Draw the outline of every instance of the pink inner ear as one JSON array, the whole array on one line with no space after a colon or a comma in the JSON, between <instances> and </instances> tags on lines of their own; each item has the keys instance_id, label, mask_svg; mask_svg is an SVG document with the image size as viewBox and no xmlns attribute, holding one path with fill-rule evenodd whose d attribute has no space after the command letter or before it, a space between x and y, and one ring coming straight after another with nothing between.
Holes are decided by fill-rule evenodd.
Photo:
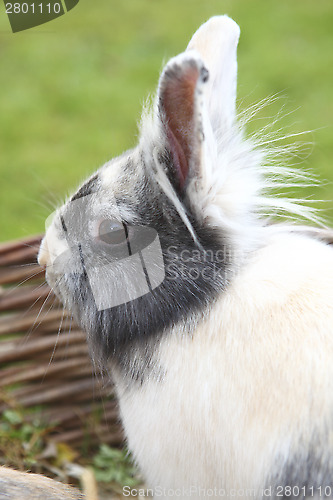
<instances>
[{"instance_id":1,"label":"pink inner ear","mask_svg":"<svg viewBox=\"0 0 333 500\"><path fill-rule=\"evenodd\" d=\"M167 135L172 156L179 178L181 188L183 188L188 176L190 162L193 151L195 129L194 125L195 103L195 96L196 86L199 76L199 70L195 65L184 68L176 68L171 70L166 75L166 82L164 90L161 97L161 102L166 119Z\"/></svg>"}]
</instances>

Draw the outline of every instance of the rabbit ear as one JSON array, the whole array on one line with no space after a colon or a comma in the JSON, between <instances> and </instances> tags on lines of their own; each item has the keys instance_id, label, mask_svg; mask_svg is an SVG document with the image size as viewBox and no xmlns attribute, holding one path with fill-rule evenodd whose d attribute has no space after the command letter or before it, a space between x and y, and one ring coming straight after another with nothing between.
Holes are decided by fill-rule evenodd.
<instances>
[{"instance_id":1,"label":"rabbit ear","mask_svg":"<svg viewBox=\"0 0 333 500\"><path fill-rule=\"evenodd\" d=\"M189 51L171 59L165 68L160 79L158 95L158 109L167 145L167 149L171 155L173 172L170 172L174 184L182 190L189 179L197 176L201 168L202 147L204 139L204 107L202 87L208 79L208 72L199 56L193 51Z\"/></svg>"},{"instance_id":2,"label":"rabbit ear","mask_svg":"<svg viewBox=\"0 0 333 500\"><path fill-rule=\"evenodd\" d=\"M218 131L223 132L232 126L235 118L236 87L237 85L237 48L240 31L239 26L231 19L227 16L215 16L202 25L193 36L188 46L187 50L195 49L200 55L209 72L210 76L206 93L209 118L214 132Z\"/></svg>"}]
</instances>

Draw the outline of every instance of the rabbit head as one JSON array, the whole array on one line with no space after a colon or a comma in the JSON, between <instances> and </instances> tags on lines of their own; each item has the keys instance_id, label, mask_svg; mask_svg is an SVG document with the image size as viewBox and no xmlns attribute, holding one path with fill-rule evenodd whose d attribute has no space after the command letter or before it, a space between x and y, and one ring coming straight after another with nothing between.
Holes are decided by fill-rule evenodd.
<instances>
[{"instance_id":1,"label":"rabbit head","mask_svg":"<svg viewBox=\"0 0 333 500\"><path fill-rule=\"evenodd\" d=\"M262 181L265 154L244 137L235 113L238 26L226 16L212 18L195 33L185 52L170 60L162 72L153 109L143 115L140 139L136 148L102 166L54 215L40 249L39 262L47 267L47 280L87 334L92 356L112 371L129 448L144 474L146 484L171 488L199 486L235 491L240 487L263 493L267 485L313 485L331 485L332 460L327 451L328 431L331 427L332 406L327 395L331 393L332 339L332 250L312 237L292 235L289 227L271 228L260 212L266 204L264 192L269 184ZM278 200L270 198L265 206L279 207Z\"/></svg>"},{"instance_id":2,"label":"rabbit head","mask_svg":"<svg viewBox=\"0 0 333 500\"><path fill-rule=\"evenodd\" d=\"M256 230L261 224L256 215L256 194L260 185L258 171L261 155L244 140L236 122L235 110L237 65L236 54L239 32L237 24L226 16L212 18L195 33L185 52L170 60L161 75L153 110L143 116L139 143L136 148L105 164L56 212L48 228L39 253L39 262L47 267L47 280L87 333L94 353L108 357L124 351L129 346L149 341L179 322L187 322L205 313L205 309L227 285L245 255L254 245Z\"/></svg>"}]
</instances>

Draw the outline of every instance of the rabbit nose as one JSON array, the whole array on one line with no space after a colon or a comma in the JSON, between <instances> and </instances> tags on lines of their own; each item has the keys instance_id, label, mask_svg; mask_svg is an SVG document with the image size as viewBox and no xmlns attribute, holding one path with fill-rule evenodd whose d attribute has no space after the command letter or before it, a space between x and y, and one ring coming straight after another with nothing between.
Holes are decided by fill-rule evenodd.
<instances>
[{"instance_id":1,"label":"rabbit nose","mask_svg":"<svg viewBox=\"0 0 333 500\"><path fill-rule=\"evenodd\" d=\"M45 267L50 263L50 256L47 243L45 236L40 246L38 257L38 262L40 266Z\"/></svg>"}]
</instances>

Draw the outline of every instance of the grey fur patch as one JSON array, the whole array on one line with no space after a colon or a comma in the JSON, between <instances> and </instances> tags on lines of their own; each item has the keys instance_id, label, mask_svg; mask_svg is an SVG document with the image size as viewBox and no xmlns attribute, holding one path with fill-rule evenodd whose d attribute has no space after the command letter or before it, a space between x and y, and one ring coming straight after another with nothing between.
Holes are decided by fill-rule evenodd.
<instances>
[{"instance_id":1,"label":"grey fur patch","mask_svg":"<svg viewBox=\"0 0 333 500\"><path fill-rule=\"evenodd\" d=\"M70 201L75 201L85 196L87 196L91 194L97 190L99 182L99 178L98 174L97 174L92 177L84 184L80 187L80 188L73 196Z\"/></svg>"},{"instance_id":2,"label":"grey fur patch","mask_svg":"<svg viewBox=\"0 0 333 500\"><path fill-rule=\"evenodd\" d=\"M201 246L199 250L177 210L150 176L143 176L133 190L133 179L130 191L137 193L130 200L131 211L136 213L139 226L152 228L158 233L163 256L165 271L164 281L148 293L129 302L102 310L97 310L82 259L82 271L65 274L66 289L70 291L70 306L82 328L88 333L88 339L94 357L115 362L134 380L141 382L156 363L152 358L149 346L152 341L156 342L176 325L195 315L200 318L210 305L225 288L228 284L230 268L232 268L230 243L227 234L223 234L220 229L208 227L196 219L189 207L184 206ZM90 250L91 254L98 253L97 243L92 241ZM132 363L138 352L143 356L141 362ZM81 224L86 224L84 214L80 212ZM115 195L117 205L121 206L123 201ZM126 200L127 208L130 202ZM122 223L129 224L124 219Z\"/></svg>"},{"instance_id":3,"label":"grey fur patch","mask_svg":"<svg viewBox=\"0 0 333 500\"><path fill-rule=\"evenodd\" d=\"M310 444L304 444L304 450L289 457L281 467L281 463L278 459L276 467L280 469L268 482L267 488L271 488L271 498L282 499L302 499L329 498L333 498L333 458L328 447L328 439L325 445L322 439L317 439L313 438ZM302 449L302 444L299 449Z\"/></svg>"}]
</instances>

